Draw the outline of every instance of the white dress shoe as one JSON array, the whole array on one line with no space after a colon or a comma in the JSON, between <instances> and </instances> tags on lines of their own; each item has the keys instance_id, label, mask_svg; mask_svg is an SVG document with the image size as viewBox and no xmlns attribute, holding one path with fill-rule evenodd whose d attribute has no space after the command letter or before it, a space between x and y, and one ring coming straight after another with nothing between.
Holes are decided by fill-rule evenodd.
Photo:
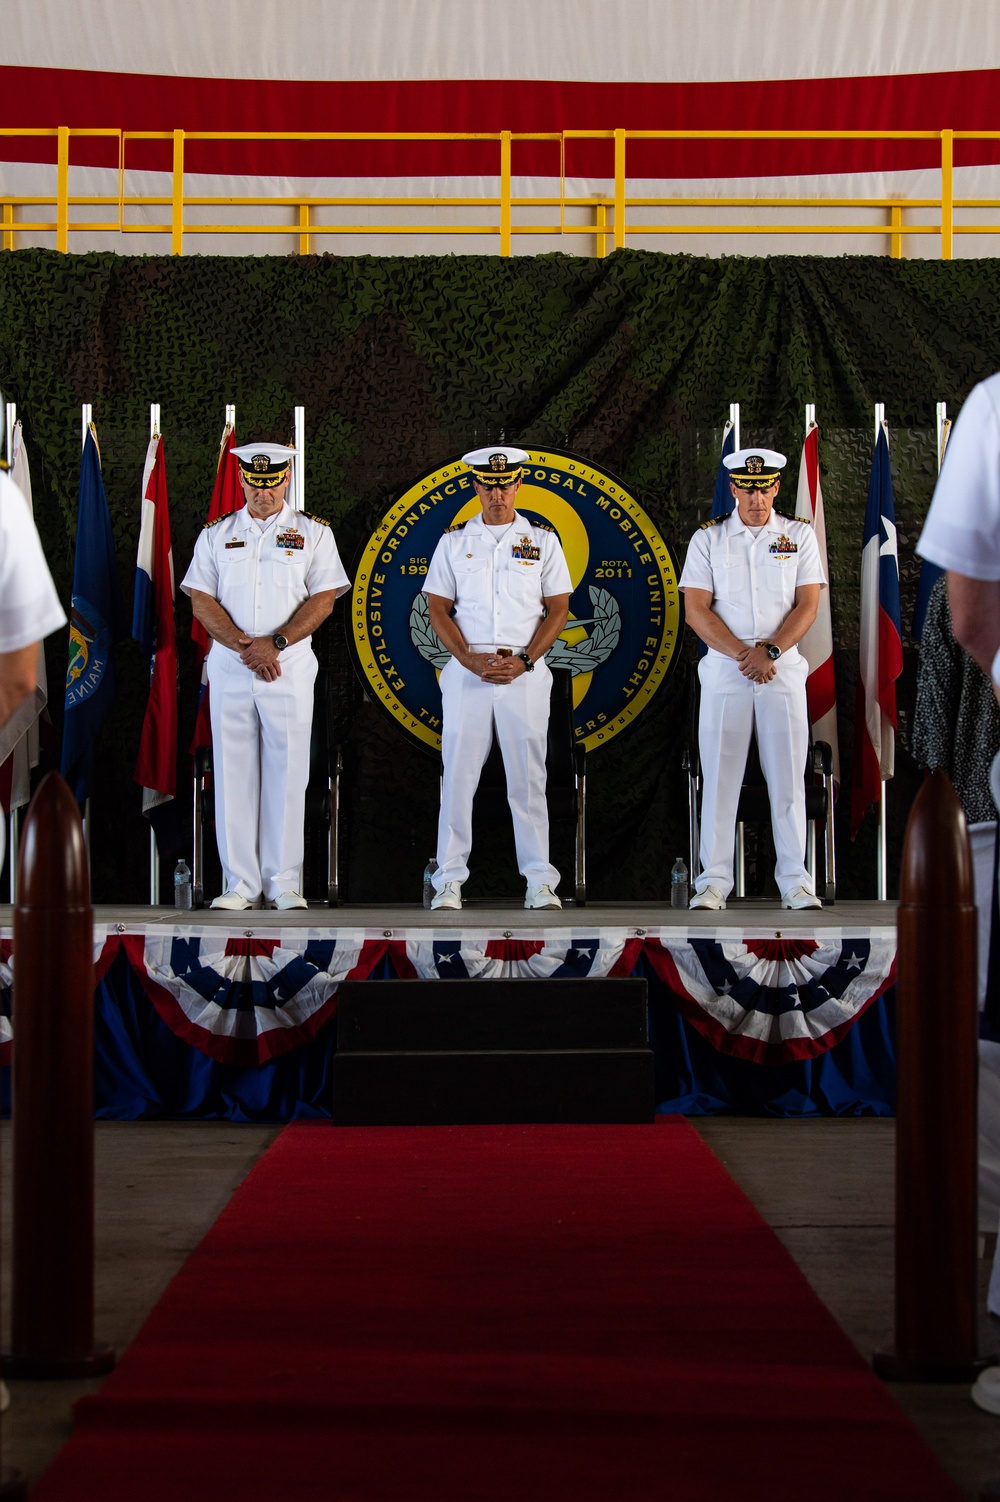
<instances>
[{"instance_id":1,"label":"white dress shoe","mask_svg":"<svg viewBox=\"0 0 1000 1502\"><path fill-rule=\"evenodd\" d=\"M431 900L431 910L458 910L462 909L461 884L457 881L446 882Z\"/></svg>"},{"instance_id":2,"label":"white dress shoe","mask_svg":"<svg viewBox=\"0 0 1000 1502\"><path fill-rule=\"evenodd\" d=\"M256 907L257 903L247 898L235 890L223 894L212 900L210 907L215 910L236 911L242 911Z\"/></svg>"},{"instance_id":3,"label":"white dress shoe","mask_svg":"<svg viewBox=\"0 0 1000 1502\"><path fill-rule=\"evenodd\" d=\"M538 909L547 910L562 909L562 904L560 898L548 885L527 885L524 903L524 909Z\"/></svg>"},{"instance_id":4,"label":"white dress shoe","mask_svg":"<svg viewBox=\"0 0 1000 1502\"><path fill-rule=\"evenodd\" d=\"M702 891L695 894L689 902L689 909L725 910L726 906L726 898L718 889L712 886L708 886Z\"/></svg>"},{"instance_id":5,"label":"white dress shoe","mask_svg":"<svg viewBox=\"0 0 1000 1502\"><path fill-rule=\"evenodd\" d=\"M800 910L822 908L822 902L817 896L803 887L799 887L786 894L782 899L781 905L783 909Z\"/></svg>"},{"instance_id":6,"label":"white dress shoe","mask_svg":"<svg viewBox=\"0 0 1000 1502\"><path fill-rule=\"evenodd\" d=\"M297 909L306 909L308 905L307 901L298 892L291 891L281 893L274 899L272 905L274 909L283 911Z\"/></svg>"}]
</instances>

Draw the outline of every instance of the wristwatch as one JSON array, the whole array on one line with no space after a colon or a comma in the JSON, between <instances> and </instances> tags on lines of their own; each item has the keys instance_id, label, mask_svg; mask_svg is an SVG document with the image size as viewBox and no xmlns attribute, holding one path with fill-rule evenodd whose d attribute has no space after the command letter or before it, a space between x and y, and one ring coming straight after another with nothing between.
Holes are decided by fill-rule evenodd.
<instances>
[{"instance_id":1,"label":"wristwatch","mask_svg":"<svg viewBox=\"0 0 1000 1502\"><path fill-rule=\"evenodd\" d=\"M272 637L272 641L279 653L288 646L287 638L279 632L275 632Z\"/></svg>"},{"instance_id":2,"label":"wristwatch","mask_svg":"<svg viewBox=\"0 0 1000 1502\"><path fill-rule=\"evenodd\" d=\"M766 649L769 658L773 661L777 661L782 654L780 649L775 643L764 641L760 641L755 645L762 646Z\"/></svg>"},{"instance_id":3,"label":"wristwatch","mask_svg":"<svg viewBox=\"0 0 1000 1502\"><path fill-rule=\"evenodd\" d=\"M516 655L524 664L527 672L532 672L534 669L534 663L526 651Z\"/></svg>"}]
</instances>

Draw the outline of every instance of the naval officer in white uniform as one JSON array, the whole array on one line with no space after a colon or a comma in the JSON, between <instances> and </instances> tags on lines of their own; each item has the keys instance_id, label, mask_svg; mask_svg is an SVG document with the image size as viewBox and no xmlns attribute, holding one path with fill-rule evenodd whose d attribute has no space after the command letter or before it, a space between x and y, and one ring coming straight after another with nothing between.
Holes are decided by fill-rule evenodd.
<instances>
[{"instance_id":1,"label":"naval officer in white uniform","mask_svg":"<svg viewBox=\"0 0 1000 1502\"><path fill-rule=\"evenodd\" d=\"M767 784L777 860L775 874L784 909L820 908L805 866L806 825L804 780L809 731L806 691L808 666L796 646L815 618L825 577L811 525L772 512L786 456L767 449L743 449L725 458L735 510L701 528L691 540L678 587L685 592L685 620L709 649L698 667L701 686L699 746L702 769L701 867L691 908L723 909L733 886L736 813L753 727Z\"/></svg>"},{"instance_id":2,"label":"naval officer in white uniform","mask_svg":"<svg viewBox=\"0 0 1000 1502\"><path fill-rule=\"evenodd\" d=\"M545 764L551 677L543 656L565 627L573 581L555 531L528 521L514 507L529 454L502 444L465 453L463 460L471 469L482 513L444 533L432 557L425 584L431 626L452 656L441 672L443 778L432 908L461 909L461 888L469 874L473 799L495 730L504 761L519 870L526 880L525 908L559 908L557 869L550 863Z\"/></svg>"},{"instance_id":3,"label":"naval officer in white uniform","mask_svg":"<svg viewBox=\"0 0 1000 1502\"><path fill-rule=\"evenodd\" d=\"M207 665L210 694L217 838L226 889L210 906L235 911L265 903L281 910L308 906L298 891L304 848L304 810L317 662L309 639L350 585L328 523L294 510L286 503L293 449L275 444L253 444L234 449L246 505L203 529L181 588L190 595L194 614L212 639Z\"/></svg>"}]
</instances>

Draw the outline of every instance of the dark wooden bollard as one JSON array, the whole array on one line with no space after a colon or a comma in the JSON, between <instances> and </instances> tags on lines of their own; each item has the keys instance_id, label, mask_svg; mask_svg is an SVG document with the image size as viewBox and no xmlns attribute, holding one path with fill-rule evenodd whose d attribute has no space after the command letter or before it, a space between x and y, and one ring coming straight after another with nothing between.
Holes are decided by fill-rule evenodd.
<instances>
[{"instance_id":1,"label":"dark wooden bollard","mask_svg":"<svg viewBox=\"0 0 1000 1502\"><path fill-rule=\"evenodd\" d=\"M4 1358L4 1371L14 1376L37 1378L99 1375L114 1366L114 1352L94 1342L93 925L84 834L76 802L63 779L53 772L42 781L30 805L22 836L13 937L13 1231L11 1348Z\"/></svg>"},{"instance_id":2,"label":"dark wooden bollard","mask_svg":"<svg viewBox=\"0 0 1000 1502\"><path fill-rule=\"evenodd\" d=\"M976 1274L977 1238L977 1097L978 1043L976 914L973 895L972 860L963 810L946 773L937 770L926 779L911 810L904 844L898 913L895 1348L874 1355L875 1371L889 1379L942 1382L969 1381L996 1358L978 1356Z\"/></svg>"}]
</instances>

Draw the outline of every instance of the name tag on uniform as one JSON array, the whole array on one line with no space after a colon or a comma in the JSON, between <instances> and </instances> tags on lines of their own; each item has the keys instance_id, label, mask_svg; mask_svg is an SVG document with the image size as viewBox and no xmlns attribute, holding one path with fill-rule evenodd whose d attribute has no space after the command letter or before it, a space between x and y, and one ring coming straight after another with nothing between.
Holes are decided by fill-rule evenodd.
<instances>
[{"instance_id":1,"label":"name tag on uniform","mask_svg":"<svg viewBox=\"0 0 1000 1502\"><path fill-rule=\"evenodd\" d=\"M304 546L304 535L292 529L276 536L276 546L289 552L293 550L302 550Z\"/></svg>"},{"instance_id":2,"label":"name tag on uniform","mask_svg":"<svg viewBox=\"0 0 1000 1502\"><path fill-rule=\"evenodd\" d=\"M234 540L225 544L225 549L227 550L241 548L245 547L246 543L242 540Z\"/></svg>"},{"instance_id":3,"label":"name tag on uniform","mask_svg":"<svg viewBox=\"0 0 1000 1502\"><path fill-rule=\"evenodd\" d=\"M797 553L798 549L797 544L793 543L785 534L781 534L778 539L770 544L769 551L772 555L781 556L789 556Z\"/></svg>"}]
</instances>

